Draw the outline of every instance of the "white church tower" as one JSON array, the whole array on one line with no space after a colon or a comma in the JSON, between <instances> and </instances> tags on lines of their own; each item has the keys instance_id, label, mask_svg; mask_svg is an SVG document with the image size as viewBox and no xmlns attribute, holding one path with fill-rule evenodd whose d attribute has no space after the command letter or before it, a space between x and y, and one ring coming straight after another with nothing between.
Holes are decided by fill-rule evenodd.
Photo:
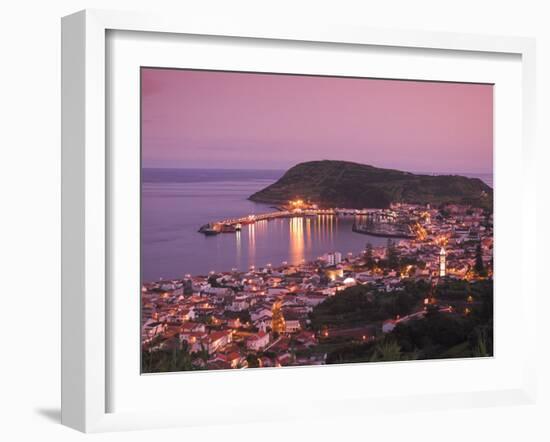
<instances>
[{"instance_id":1,"label":"white church tower","mask_svg":"<svg viewBox=\"0 0 550 442\"><path fill-rule=\"evenodd\" d=\"M446 252L443 246L441 249L439 255L439 277L445 277L446 275Z\"/></svg>"}]
</instances>

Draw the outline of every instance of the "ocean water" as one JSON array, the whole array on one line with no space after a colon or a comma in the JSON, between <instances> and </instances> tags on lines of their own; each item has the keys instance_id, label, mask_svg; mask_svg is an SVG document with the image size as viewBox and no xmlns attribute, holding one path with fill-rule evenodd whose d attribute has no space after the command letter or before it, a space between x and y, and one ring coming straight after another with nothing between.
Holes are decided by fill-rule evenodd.
<instances>
[{"instance_id":1,"label":"ocean water","mask_svg":"<svg viewBox=\"0 0 550 442\"><path fill-rule=\"evenodd\" d=\"M295 263L312 259L332 251L357 253L364 249L367 242L377 245L386 244L386 239L352 232L353 217L320 216L312 218L293 218L259 222L244 226L241 232L206 236L198 232L200 226L213 221L274 210L271 206L249 201L248 196L276 181L285 171L198 169L151 169L143 168L142 174L141 263L142 282L181 277L186 274L206 274L210 271L228 271L235 267L243 271L251 266L279 265L284 261ZM492 186L492 176L477 176Z\"/></svg>"}]
</instances>

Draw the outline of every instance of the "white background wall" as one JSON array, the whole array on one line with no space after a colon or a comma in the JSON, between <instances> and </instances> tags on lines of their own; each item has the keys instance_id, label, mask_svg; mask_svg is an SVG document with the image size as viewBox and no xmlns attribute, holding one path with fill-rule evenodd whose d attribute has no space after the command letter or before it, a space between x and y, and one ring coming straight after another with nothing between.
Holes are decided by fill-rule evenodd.
<instances>
[{"instance_id":1,"label":"white background wall","mask_svg":"<svg viewBox=\"0 0 550 442\"><path fill-rule=\"evenodd\" d=\"M545 8L545 1L457 0L329 1L270 0L262 1L215 1L71 0L10 0L0 6L0 44L2 60L0 71L0 259L1 288L0 293L0 438L4 440L82 440L85 436L59 425L60 311L60 193L60 17L86 7L131 10L168 10L173 13L209 15L220 20L230 20L232 14L245 15L253 19L264 16L276 21L351 23L374 27L436 30L534 36L538 44L538 158L539 190L547 200L550 105L550 14ZM288 422L273 428L273 424L185 430L171 430L95 435L94 440L144 440L174 438L181 440L277 440L386 439L465 441L470 440L549 440L550 395L549 333L543 315L548 309L548 288L539 283L541 305L539 306L541 397L538 406L511 407L447 412L390 415L326 422ZM538 267L533 267L533 274L547 266L548 235L541 222ZM547 207L540 204L539 213L547 216Z\"/></svg>"}]
</instances>

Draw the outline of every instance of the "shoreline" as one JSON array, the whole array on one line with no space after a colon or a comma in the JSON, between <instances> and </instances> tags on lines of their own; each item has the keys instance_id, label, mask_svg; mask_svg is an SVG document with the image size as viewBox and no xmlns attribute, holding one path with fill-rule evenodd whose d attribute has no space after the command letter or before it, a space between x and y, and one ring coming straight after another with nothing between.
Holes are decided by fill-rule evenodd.
<instances>
[{"instance_id":1,"label":"shoreline","mask_svg":"<svg viewBox=\"0 0 550 442\"><path fill-rule=\"evenodd\" d=\"M275 265L269 263L264 266L246 265L219 272L186 274L176 279L141 282L141 325L142 371L150 372L230 369L317 365L373 360L381 356L378 346L395 337L394 329L414 335L414 329L407 328L410 321L426 320L459 330L457 338L438 346L422 345L423 358L434 359L447 356L449 352L458 357L477 355L480 347L465 337L490 324L493 292L492 235L491 219L483 211L466 206L452 208L452 217L440 217L438 209L403 205L394 207L395 215L372 219L400 228L402 220L417 220L413 230L419 237L370 246L367 242L365 249L348 253L337 252L338 246L322 247L329 253L297 262L302 255ZM400 349L390 360L409 360L417 355L417 350ZM423 323L427 337L437 341L439 334ZM480 321L464 321L469 316ZM492 340L480 343L492 345Z\"/></svg>"}]
</instances>

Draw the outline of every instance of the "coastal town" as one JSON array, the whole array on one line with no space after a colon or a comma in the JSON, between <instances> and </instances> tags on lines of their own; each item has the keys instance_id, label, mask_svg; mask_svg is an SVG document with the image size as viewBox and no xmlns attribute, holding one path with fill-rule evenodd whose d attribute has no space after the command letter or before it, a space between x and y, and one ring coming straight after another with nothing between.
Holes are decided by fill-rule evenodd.
<instances>
[{"instance_id":1,"label":"coastal town","mask_svg":"<svg viewBox=\"0 0 550 442\"><path fill-rule=\"evenodd\" d=\"M141 319L142 372L150 372L320 365L349 360L344 357L349 348L382 353L380 343L409 323L436 314L445 317L466 318L482 304L476 297L476 284L490 282L492 300L493 246L493 214L483 209L468 205L448 204L438 206L393 203L388 209L353 211L338 209L323 209L325 216L352 216L358 241L366 245L361 253L351 253L345 250L330 250L313 261L272 263L200 275L184 274L181 278L142 283ZM319 208L292 201L279 211L286 217L318 216ZM241 219L226 220L204 226L202 231L209 229L230 233L242 228L243 223L254 223L256 218L246 216ZM352 316L339 309L338 299L355 297L365 300ZM389 239L384 246L371 246L368 235L385 236ZM464 292L453 289L453 281L462 284ZM371 306L384 306L375 310Z\"/></svg>"}]
</instances>

